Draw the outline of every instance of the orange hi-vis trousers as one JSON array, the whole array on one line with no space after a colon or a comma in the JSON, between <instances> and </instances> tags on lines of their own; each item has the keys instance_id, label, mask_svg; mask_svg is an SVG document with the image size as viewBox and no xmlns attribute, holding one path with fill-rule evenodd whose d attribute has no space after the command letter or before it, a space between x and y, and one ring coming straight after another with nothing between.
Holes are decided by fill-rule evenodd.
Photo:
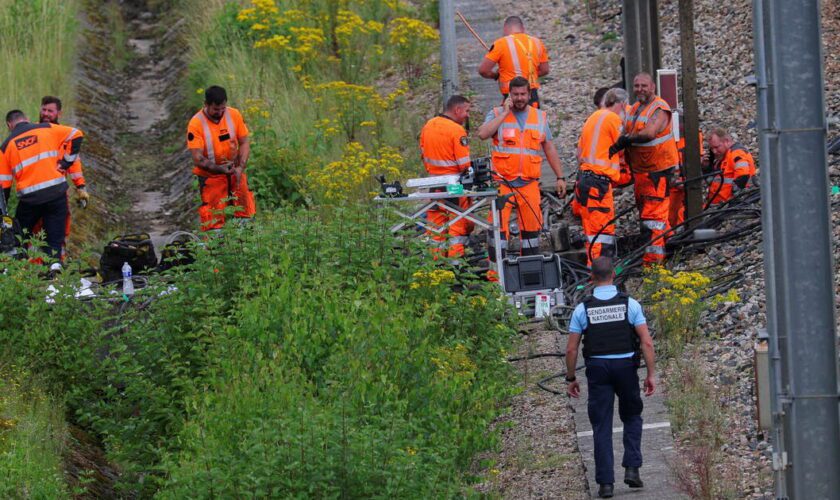
<instances>
[{"instance_id":1,"label":"orange hi-vis trousers","mask_svg":"<svg viewBox=\"0 0 840 500\"><path fill-rule=\"evenodd\" d=\"M609 256L615 256L615 225L613 220L615 216L613 189L609 178L586 171L581 171L575 188L575 198L580 207L581 217L584 233L587 239L587 261L590 266L592 260L602 255Z\"/></svg>"},{"instance_id":2,"label":"orange hi-vis trousers","mask_svg":"<svg viewBox=\"0 0 840 500\"><path fill-rule=\"evenodd\" d=\"M468 241L468 236L472 232L474 224L466 218L461 218L449 226L447 230L441 233L433 231L427 231L427 233L436 244L433 250L436 256L445 254L450 258L456 258L464 256L465 252L465 246ZM458 216L452 212L439 207L435 207L427 211L427 219L432 226L439 228ZM468 209L471 205L471 199L464 197L457 200L457 205L462 211ZM455 200L447 200L453 204Z\"/></svg>"},{"instance_id":3,"label":"orange hi-vis trousers","mask_svg":"<svg viewBox=\"0 0 840 500\"><path fill-rule=\"evenodd\" d=\"M665 245L667 237L662 236L670 230L669 219L670 185L673 168L657 172L643 173L635 172L635 196L640 215L642 233L648 235L648 240L643 259L646 264L663 263L666 257Z\"/></svg>"},{"instance_id":4,"label":"orange hi-vis trousers","mask_svg":"<svg viewBox=\"0 0 840 500\"><path fill-rule=\"evenodd\" d=\"M513 195L500 211L500 226L502 250L502 258L506 256L509 237L509 222L512 211L516 207L518 225L520 233L521 247L520 255L525 256L539 254L539 238L543 223L542 214L540 204L541 198L539 181L534 180L521 187L512 187L503 181L499 186L499 195L504 196L512 193ZM496 260L495 249L492 238L488 250L491 271L487 276L493 281L497 265ZM492 223L492 210L489 219Z\"/></svg>"},{"instance_id":5,"label":"orange hi-vis trousers","mask_svg":"<svg viewBox=\"0 0 840 500\"><path fill-rule=\"evenodd\" d=\"M199 208L199 213L202 231L206 231L223 228L225 224L225 207L234 206L238 208L234 214L234 218L251 218L256 214L254 197L247 184L247 176L243 172L239 186L235 186L236 180L234 175L215 175L207 177L199 177L199 184L202 204Z\"/></svg>"}]
</instances>

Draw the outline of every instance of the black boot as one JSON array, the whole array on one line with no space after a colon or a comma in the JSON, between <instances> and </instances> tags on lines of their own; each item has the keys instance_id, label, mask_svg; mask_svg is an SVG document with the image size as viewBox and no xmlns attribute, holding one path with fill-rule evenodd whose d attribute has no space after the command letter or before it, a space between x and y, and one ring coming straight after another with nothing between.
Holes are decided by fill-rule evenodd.
<instances>
[{"instance_id":1,"label":"black boot","mask_svg":"<svg viewBox=\"0 0 840 500\"><path fill-rule=\"evenodd\" d=\"M612 483L604 484L599 485L599 489L598 494L599 498L612 498L614 494L614 487Z\"/></svg>"},{"instance_id":2,"label":"black boot","mask_svg":"<svg viewBox=\"0 0 840 500\"><path fill-rule=\"evenodd\" d=\"M632 488L641 488L644 486L640 476L638 467L625 467L625 474L624 483L628 485Z\"/></svg>"}]
</instances>

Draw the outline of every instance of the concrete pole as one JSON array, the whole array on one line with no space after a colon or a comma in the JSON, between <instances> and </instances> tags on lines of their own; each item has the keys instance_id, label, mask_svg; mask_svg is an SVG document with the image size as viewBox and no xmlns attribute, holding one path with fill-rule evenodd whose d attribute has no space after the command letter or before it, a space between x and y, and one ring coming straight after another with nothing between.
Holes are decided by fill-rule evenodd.
<instances>
[{"instance_id":1,"label":"concrete pole","mask_svg":"<svg viewBox=\"0 0 840 500\"><path fill-rule=\"evenodd\" d=\"M622 0L625 67L625 80L628 88L626 89L631 97L631 102L636 100L632 87L633 77L641 71L650 73L655 78L655 71L661 68L660 36L659 29L657 0Z\"/></svg>"},{"instance_id":2,"label":"concrete pole","mask_svg":"<svg viewBox=\"0 0 840 500\"><path fill-rule=\"evenodd\" d=\"M456 93L459 86L459 80L457 54L457 43L455 27L454 8L454 0L439 0L440 48L440 55L442 75L442 93L443 107L449 98Z\"/></svg>"},{"instance_id":3,"label":"concrete pole","mask_svg":"<svg viewBox=\"0 0 840 500\"><path fill-rule=\"evenodd\" d=\"M774 442L774 468L784 473L784 480L776 482L778 498L804 499L837 497L840 487L840 402L834 309L834 292L830 209L828 194L825 109L820 14L820 3L812 0L758 0L755 10L757 78L759 82L759 124L761 135L761 170L763 218L768 307L774 307L767 315L771 349L776 341L779 356L773 396L774 418L782 424L773 434L783 441Z\"/></svg>"},{"instance_id":4,"label":"concrete pole","mask_svg":"<svg viewBox=\"0 0 840 500\"><path fill-rule=\"evenodd\" d=\"M686 184L686 219L694 218L702 212L703 200L700 158L699 129L699 112L696 87L696 74L695 39L693 17L693 0L680 0L679 7L680 40L682 68L682 83L685 147L683 152L684 158L683 173L686 179L694 179Z\"/></svg>"}]
</instances>

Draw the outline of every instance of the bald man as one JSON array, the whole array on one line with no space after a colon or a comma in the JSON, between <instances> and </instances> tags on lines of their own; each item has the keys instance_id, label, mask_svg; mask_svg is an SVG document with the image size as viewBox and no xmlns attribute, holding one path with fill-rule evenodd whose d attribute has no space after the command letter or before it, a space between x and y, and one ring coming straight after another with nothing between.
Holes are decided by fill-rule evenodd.
<instances>
[{"instance_id":1,"label":"bald man","mask_svg":"<svg viewBox=\"0 0 840 500\"><path fill-rule=\"evenodd\" d=\"M656 86L650 74L640 73L634 77L634 90L637 100L625 118L624 133L610 150L616 152L625 150L625 158L632 171L635 181L635 196L640 215L641 229L648 239L643 259L646 264L661 264L666 258L665 245L670 226L669 221L669 200L671 179L674 171L679 164L679 157L671 123L672 112L668 104L656 94Z\"/></svg>"}]
</instances>

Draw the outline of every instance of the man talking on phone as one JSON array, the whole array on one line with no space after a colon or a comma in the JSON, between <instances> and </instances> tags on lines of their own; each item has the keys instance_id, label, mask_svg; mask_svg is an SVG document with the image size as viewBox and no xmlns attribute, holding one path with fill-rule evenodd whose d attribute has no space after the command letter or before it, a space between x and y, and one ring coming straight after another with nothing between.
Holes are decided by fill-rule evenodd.
<instances>
[{"instance_id":1,"label":"man talking on phone","mask_svg":"<svg viewBox=\"0 0 840 500\"><path fill-rule=\"evenodd\" d=\"M511 195L510 199L501 210L501 232L502 254L504 258L509 238L509 221L512 209L516 207L521 243L521 256L539 254L539 236L543 223L540 205L540 182L543 152L550 167L557 177L556 190L561 196L565 196L566 184L558 153L554 144L546 112L528 105L531 97L529 81L524 76L511 79L509 86L510 94L501 107L495 107L487 115L485 121L477 132L482 141L492 137L492 172L499 185L499 196ZM497 279L495 250L492 246L489 250L490 262L489 280Z\"/></svg>"}]
</instances>

